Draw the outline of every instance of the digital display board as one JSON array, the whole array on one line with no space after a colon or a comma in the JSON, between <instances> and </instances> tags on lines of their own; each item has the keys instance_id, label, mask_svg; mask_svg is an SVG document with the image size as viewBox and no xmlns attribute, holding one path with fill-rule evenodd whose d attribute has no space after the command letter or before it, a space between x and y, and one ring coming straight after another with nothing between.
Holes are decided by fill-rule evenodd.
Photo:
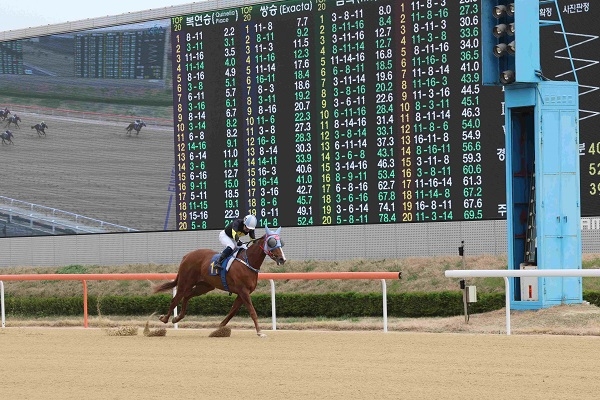
<instances>
[{"instance_id":1,"label":"digital display board","mask_svg":"<svg viewBox=\"0 0 600 400\"><path fill-rule=\"evenodd\" d=\"M499 117L500 101L484 101L480 82L479 7L476 2L302 0L257 5L172 18L175 124L175 155L177 178L177 220L179 229L215 228L247 211L259 216L259 224L297 226L494 219L504 216L503 159L497 154L503 139ZM486 121L484 114L495 116Z\"/></svg>"},{"instance_id":2,"label":"digital display board","mask_svg":"<svg viewBox=\"0 0 600 400\"><path fill-rule=\"evenodd\" d=\"M164 28L158 27L149 29L126 31L94 32L75 35L75 76L85 78L141 79L163 79L165 39Z\"/></svg>"},{"instance_id":3,"label":"digital display board","mask_svg":"<svg viewBox=\"0 0 600 400\"><path fill-rule=\"evenodd\" d=\"M24 74L23 65L23 52L21 43L17 41L12 42L0 43L0 74Z\"/></svg>"},{"instance_id":4,"label":"digital display board","mask_svg":"<svg viewBox=\"0 0 600 400\"><path fill-rule=\"evenodd\" d=\"M175 124L175 160L177 176L177 229L218 228L230 219L250 211L259 217L259 224L297 226L497 219L505 217L503 102L500 89L481 86L480 5L479 1L297 0L246 6L172 18ZM574 14L590 11L588 3L564 7L563 13ZM539 9L542 19L557 13L551 6ZM557 31L543 33L556 43ZM596 196L598 184L592 186L589 195ZM565 48L563 34L557 48Z\"/></svg>"}]
</instances>

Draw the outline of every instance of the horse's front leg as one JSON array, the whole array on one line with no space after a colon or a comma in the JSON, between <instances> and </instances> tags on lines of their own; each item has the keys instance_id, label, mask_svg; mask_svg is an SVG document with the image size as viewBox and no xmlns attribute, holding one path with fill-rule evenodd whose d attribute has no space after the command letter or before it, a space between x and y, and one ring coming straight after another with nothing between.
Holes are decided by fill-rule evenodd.
<instances>
[{"instance_id":1,"label":"horse's front leg","mask_svg":"<svg viewBox=\"0 0 600 400\"><path fill-rule=\"evenodd\" d=\"M244 304L249 312L252 319L254 323L257 335L260 337L266 337L266 334L262 333L260 328L258 322L257 314L251 300L250 295L249 293L241 292L238 295L238 296Z\"/></svg>"},{"instance_id":2,"label":"horse's front leg","mask_svg":"<svg viewBox=\"0 0 600 400\"><path fill-rule=\"evenodd\" d=\"M225 318L219 325L219 327L223 327L226 326L229 321L236 315L240 308L243 303L239 295L238 295L234 301L234 302L229 312Z\"/></svg>"}]
</instances>

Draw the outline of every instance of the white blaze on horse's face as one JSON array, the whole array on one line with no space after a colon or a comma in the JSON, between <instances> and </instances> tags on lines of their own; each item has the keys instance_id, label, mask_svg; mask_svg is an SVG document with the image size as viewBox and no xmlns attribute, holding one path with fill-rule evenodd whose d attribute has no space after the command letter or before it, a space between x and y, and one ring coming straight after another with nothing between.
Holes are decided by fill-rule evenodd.
<instances>
[{"instance_id":1,"label":"white blaze on horse's face","mask_svg":"<svg viewBox=\"0 0 600 400\"><path fill-rule=\"evenodd\" d=\"M265 225L266 234L266 238L264 246L264 250L278 265L282 265L286 262L286 258L282 248L283 244L279 236L281 230L280 226L276 231L272 231Z\"/></svg>"}]
</instances>

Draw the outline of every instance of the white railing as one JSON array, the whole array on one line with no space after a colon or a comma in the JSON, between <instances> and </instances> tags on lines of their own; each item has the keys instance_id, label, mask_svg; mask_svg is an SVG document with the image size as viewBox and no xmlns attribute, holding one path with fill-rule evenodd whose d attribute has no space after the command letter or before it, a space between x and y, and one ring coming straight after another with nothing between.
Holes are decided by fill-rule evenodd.
<instances>
[{"instance_id":1,"label":"white railing","mask_svg":"<svg viewBox=\"0 0 600 400\"><path fill-rule=\"evenodd\" d=\"M134 118L130 115L115 114L65 109L61 109L38 106L31 106L20 104L4 104L1 106L9 108L9 110L18 110L19 114L23 113L28 114L41 114L46 116L61 117L75 119L80 119L100 121L104 122L109 121L119 123L130 123ZM169 118L164 118L147 116L143 116L143 121L149 126L154 126L173 127L173 120Z\"/></svg>"},{"instance_id":2,"label":"white railing","mask_svg":"<svg viewBox=\"0 0 600 400\"><path fill-rule=\"evenodd\" d=\"M131 228L84 216L79 214L74 213L33 203L26 202L4 196L0 196L0 214L5 214L9 217L7 222L13 222L11 217L16 216L27 221L30 228L33 227L34 223L45 224L52 227L53 233L55 227L69 228L87 233L118 232L136 232L136 229Z\"/></svg>"},{"instance_id":3,"label":"white railing","mask_svg":"<svg viewBox=\"0 0 600 400\"><path fill-rule=\"evenodd\" d=\"M83 285L83 309L84 327L88 328L88 298L87 281L102 280L168 280L175 279L177 275L173 273L125 273L121 274L28 274L0 275L0 296L2 328L5 328L4 301L4 290L3 281L37 281L46 280L69 281L81 281ZM387 303L387 290L386 279L401 279L401 272L317 272L295 273L261 273L257 276L259 280L269 280L271 288L272 329L276 330L275 280L380 280L382 284L382 290L383 302L382 306L383 318L383 331L388 332ZM176 292L174 287L173 296ZM179 327L175 323L175 328Z\"/></svg>"},{"instance_id":4,"label":"white railing","mask_svg":"<svg viewBox=\"0 0 600 400\"><path fill-rule=\"evenodd\" d=\"M445 271L445 276L449 278L460 278L491 277L503 277L505 284L506 332L507 336L511 334L510 314L510 288L509 277L600 277L600 269L552 269L548 270L538 269L533 270L449 270Z\"/></svg>"},{"instance_id":5,"label":"white railing","mask_svg":"<svg viewBox=\"0 0 600 400\"><path fill-rule=\"evenodd\" d=\"M4 285L3 281L0 281L0 309L1 327L5 329L5 313L4 294Z\"/></svg>"}]
</instances>

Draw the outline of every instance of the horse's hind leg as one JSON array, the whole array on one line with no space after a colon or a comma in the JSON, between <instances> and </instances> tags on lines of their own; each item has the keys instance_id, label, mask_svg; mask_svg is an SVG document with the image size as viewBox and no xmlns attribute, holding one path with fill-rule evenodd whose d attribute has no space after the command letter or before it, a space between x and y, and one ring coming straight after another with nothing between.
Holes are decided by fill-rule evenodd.
<instances>
[{"instance_id":1,"label":"horse's hind leg","mask_svg":"<svg viewBox=\"0 0 600 400\"><path fill-rule=\"evenodd\" d=\"M177 315L173 317L172 322L177 323L185 317L189 300L193 297L202 295L214 289L213 287L209 285L204 283L200 283L193 288L190 295L183 297L182 303L181 310Z\"/></svg>"},{"instance_id":2,"label":"horse's hind leg","mask_svg":"<svg viewBox=\"0 0 600 400\"><path fill-rule=\"evenodd\" d=\"M171 300L168 312L166 315L162 315L158 318L161 322L166 323L170 320L169 319L173 313L174 310L179 303L183 297L183 293L178 291L177 291L176 295Z\"/></svg>"},{"instance_id":3,"label":"horse's hind leg","mask_svg":"<svg viewBox=\"0 0 600 400\"><path fill-rule=\"evenodd\" d=\"M183 319L185 317L187 306L189 301L192 296L184 296L182 302L181 311L176 315L172 317L172 323L176 323Z\"/></svg>"}]
</instances>

